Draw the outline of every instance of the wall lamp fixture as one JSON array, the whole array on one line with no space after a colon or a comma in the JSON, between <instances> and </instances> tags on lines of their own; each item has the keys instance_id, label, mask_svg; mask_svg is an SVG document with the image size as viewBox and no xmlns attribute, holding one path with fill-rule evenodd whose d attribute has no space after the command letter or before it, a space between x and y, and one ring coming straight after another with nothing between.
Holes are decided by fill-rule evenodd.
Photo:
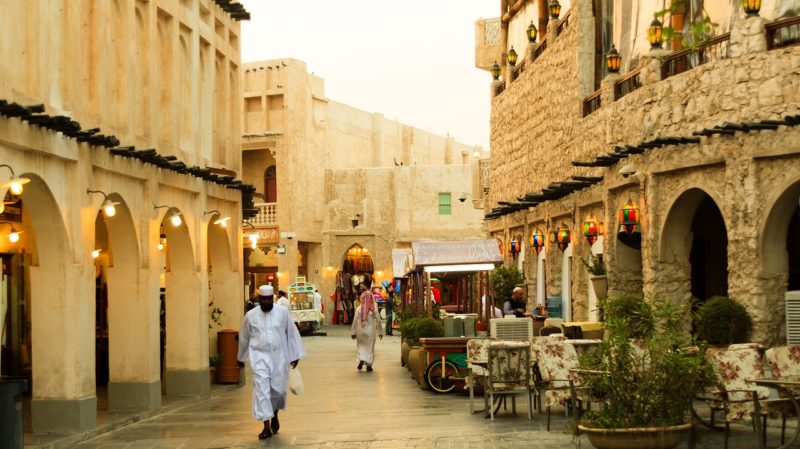
<instances>
[{"instance_id":1,"label":"wall lamp fixture","mask_svg":"<svg viewBox=\"0 0 800 449\"><path fill-rule=\"evenodd\" d=\"M180 212L172 207L163 205L162 206L154 205L154 209L159 209L164 208L168 209L168 211L170 222L174 227L178 227L183 223Z\"/></svg>"},{"instance_id":2,"label":"wall lamp fixture","mask_svg":"<svg viewBox=\"0 0 800 449\"><path fill-rule=\"evenodd\" d=\"M217 214L218 218L213 222L213 224L218 225L226 229L228 221L232 218L229 216L225 216L224 218L218 210L212 210L210 211L204 211L203 215Z\"/></svg>"},{"instance_id":3,"label":"wall lamp fixture","mask_svg":"<svg viewBox=\"0 0 800 449\"><path fill-rule=\"evenodd\" d=\"M107 194L102 191L98 190L87 189L87 194L91 194L98 193L103 195L104 200L102 203L100 208L102 209L105 216L107 217L111 217L115 216L116 212L115 206L121 203L110 200L107 196Z\"/></svg>"},{"instance_id":4,"label":"wall lamp fixture","mask_svg":"<svg viewBox=\"0 0 800 449\"><path fill-rule=\"evenodd\" d=\"M1 222L4 224L8 224L11 228L9 233L8 235L8 239L10 243L16 243L19 241L21 232L23 231L17 231L14 227L14 225L10 222Z\"/></svg>"},{"instance_id":5,"label":"wall lamp fixture","mask_svg":"<svg viewBox=\"0 0 800 449\"><path fill-rule=\"evenodd\" d=\"M16 177L13 169L10 165L6 164L0 164L0 167L4 167L8 168L11 172L11 179L4 183L2 187L10 190L12 194L17 195L22 194L23 190L23 185L30 182L30 179L21 177Z\"/></svg>"}]
</instances>

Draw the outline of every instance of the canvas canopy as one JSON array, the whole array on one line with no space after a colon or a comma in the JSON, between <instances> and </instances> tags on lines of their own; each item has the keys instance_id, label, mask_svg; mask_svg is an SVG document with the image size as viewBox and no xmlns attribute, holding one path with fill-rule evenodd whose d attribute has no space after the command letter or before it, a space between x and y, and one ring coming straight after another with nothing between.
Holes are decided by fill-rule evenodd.
<instances>
[{"instance_id":1,"label":"canvas canopy","mask_svg":"<svg viewBox=\"0 0 800 449\"><path fill-rule=\"evenodd\" d=\"M407 267L408 261L411 257L412 251L411 249L403 248L396 248L392 250L393 274L394 277L403 277L409 270Z\"/></svg>"},{"instance_id":2,"label":"canvas canopy","mask_svg":"<svg viewBox=\"0 0 800 449\"><path fill-rule=\"evenodd\" d=\"M436 241L412 242L412 260L411 268L415 268L442 265L489 264L501 264L503 260L496 240L466 240L464 241Z\"/></svg>"}]
</instances>

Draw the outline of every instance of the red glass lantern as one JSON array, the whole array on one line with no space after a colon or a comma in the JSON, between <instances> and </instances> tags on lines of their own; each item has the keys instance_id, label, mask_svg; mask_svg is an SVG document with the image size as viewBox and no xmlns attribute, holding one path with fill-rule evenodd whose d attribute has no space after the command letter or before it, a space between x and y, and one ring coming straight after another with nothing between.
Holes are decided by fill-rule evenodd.
<instances>
[{"instance_id":1,"label":"red glass lantern","mask_svg":"<svg viewBox=\"0 0 800 449\"><path fill-rule=\"evenodd\" d=\"M530 238L530 242L531 246L538 255L545 244L544 234L541 230L537 228L532 233Z\"/></svg>"},{"instance_id":2,"label":"red glass lantern","mask_svg":"<svg viewBox=\"0 0 800 449\"><path fill-rule=\"evenodd\" d=\"M571 242L571 234L569 229L566 225L562 223L558 228L556 232L556 241L557 245L560 250L565 251Z\"/></svg>"},{"instance_id":3,"label":"red glass lantern","mask_svg":"<svg viewBox=\"0 0 800 449\"><path fill-rule=\"evenodd\" d=\"M592 213L583 221L583 234L586 238L589 244L589 245L593 245L597 238L599 234L599 222L596 217Z\"/></svg>"},{"instance_id":4,"label":"red glass lantern","mask_svg":"<svg viewBox=\"0 0 800 449\"><path fill-rule=\"evenodd\" d=\"M640 211L636 204L629 198L622 208L619 212L619 218L620 232L624 232L630 235L634 233L640 223Z\"/></svg>"}]
</instances>

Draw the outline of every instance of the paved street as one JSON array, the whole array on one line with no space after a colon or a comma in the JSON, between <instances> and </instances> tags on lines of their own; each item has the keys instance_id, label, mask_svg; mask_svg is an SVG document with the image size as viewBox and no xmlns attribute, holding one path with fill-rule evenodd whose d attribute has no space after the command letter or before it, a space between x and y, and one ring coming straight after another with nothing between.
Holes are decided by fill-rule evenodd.
<instances>
[{"instance_id":1,"label":"paved street","mask_svg":"<svg viewBox=\"0 0 800 449\"><path fill-rule=\"evenodd\" d=\"M467 395L438 395L419 389L399 362L399 337L389 337L379 342L374 373L356 371L354 344L349 338L349 328L327 326L328 336L304 337L308 357L300 364L307 392L301 396L290 396L288 409L281 414L281 431L265 442L256 439L262 425L252 419L250 409L251 391L249 387L229 391L203 401L178 407L164 414L140 421L74 446L80 449L145 448L259 448L264 447L347 448L572 448L576 443L571 434L565 432L569 421L556 411L550 433L545 430L545 416L536 414L533 421L526 420L524 400L518 401L518 416L502 411L493 423L479 415L469 415ZM748 427L734 425L730 448L756 447ZM697 448L722 448L721 433L704 431ZM581 447L592 447L584 437Z\"/></svg>"}]
</instances>

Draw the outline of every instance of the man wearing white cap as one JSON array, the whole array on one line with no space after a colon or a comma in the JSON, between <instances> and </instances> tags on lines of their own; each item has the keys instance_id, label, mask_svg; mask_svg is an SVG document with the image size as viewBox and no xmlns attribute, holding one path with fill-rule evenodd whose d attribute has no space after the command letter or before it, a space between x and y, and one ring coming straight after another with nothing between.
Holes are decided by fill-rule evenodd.
<instances>
[{"instance_id":1,"label":"man wearing white cap","mask_svg":"<svg viewBox=\"0 0 800 449\"><path fill-rule=\"evenodd\" d=\"M246 313L239 337L238 361L243 362L249 358L253 376L253 417L264 423L263 431L258 435L259 439L265 439L278 432L280 425L278 418L278 411L284 409L286 404L288 374L290 367L294 369L305 354L300 335L287 309L283 307L273 307L274 291L272 285L259 286L259 306Z\"/></svg>"}]
</instances>

